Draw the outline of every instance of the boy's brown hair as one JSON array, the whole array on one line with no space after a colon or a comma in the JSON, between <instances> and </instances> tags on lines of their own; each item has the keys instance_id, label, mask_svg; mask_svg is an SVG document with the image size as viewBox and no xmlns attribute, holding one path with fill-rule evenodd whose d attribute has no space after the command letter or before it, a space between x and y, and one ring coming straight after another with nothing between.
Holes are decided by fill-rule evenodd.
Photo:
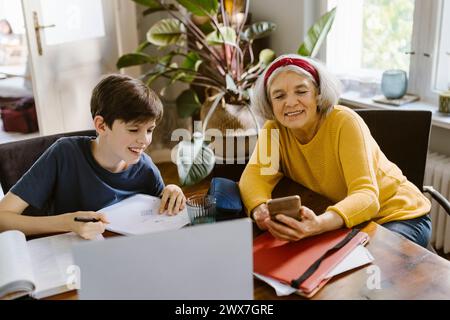
<instances>
[{"instance_id":1,"label":"boy's brown hair","mask_svg":"<svg viewBox=\"0 0 450 320\"><path fill-rule=\"evenodd\" d=\"M157 123L162 119L163 113L163 105L157 94L141 81L125 75L117 74L113 74L106 77L97 84L92 93L91 102L91 113L93 118L98 115L103 117L107 126L111 129L115 120L121 120L127 123L132 122L143 123L154 119Z\"/></svg>"}]
</instances>

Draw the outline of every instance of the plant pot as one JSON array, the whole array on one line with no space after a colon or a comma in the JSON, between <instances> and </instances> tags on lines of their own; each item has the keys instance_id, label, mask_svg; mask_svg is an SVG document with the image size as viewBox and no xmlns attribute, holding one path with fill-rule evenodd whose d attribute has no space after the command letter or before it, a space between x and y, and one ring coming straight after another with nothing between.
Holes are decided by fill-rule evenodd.
<instances>
[{"instance_id":1,"label":"plant pot","mask_svg":"<svg viewBox=\"0 0 450 320\"><path fill-rule=\"evenodd\" d=\"M257 115L253 116L249 109L246 105L234 105L221 102L213 112L210 117L206 126L205 137L206 141L211 141L214 151L216 159L216 164L214 172L214 176L223 176L237 181L249 160L257 143L258 133L258 126L261 127L264 121L262 118ZM204 123L213 103L208 99L203 105L201 109L201 117L202 123Z\"/></svg>"}]
</instances>

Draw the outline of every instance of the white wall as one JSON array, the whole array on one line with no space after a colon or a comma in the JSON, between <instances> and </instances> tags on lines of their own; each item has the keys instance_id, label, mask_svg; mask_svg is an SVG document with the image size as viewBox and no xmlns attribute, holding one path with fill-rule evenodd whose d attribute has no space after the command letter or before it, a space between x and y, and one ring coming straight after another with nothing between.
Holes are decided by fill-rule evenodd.
<instances>
[{"instance_id":1,"label":"white wall","mask_svg":"<svg viewBox=\"0 0 450 320\"><path fill-rule=\"evenodd\" d=\"M119 48L119 56L130 52L134 52L139 44L138 26L137 19L137 12L136 3L130 0L115 0L116 14L117 28L118 32L117 33ZM125 68L123 72L130 76L135 77L139 77L142 71L140 67Z\"/></svg>"},{"instance_id":2,"label":"white wall","mask_svg":"<svg viewBox=\"0 0 450 320\"><path fill-rule=\"evenodd\" d=\"M307 32L309 28L317 19L320 15L320 1L312 0L251 0L250 10L253 22L264 21L270 21L277 24L277 30L272 34L269 42L272 49L276 51L277 55L288 53L294 53L298 51L299 46L303 41L304 36Z\"/></svg>"}]
</instances>

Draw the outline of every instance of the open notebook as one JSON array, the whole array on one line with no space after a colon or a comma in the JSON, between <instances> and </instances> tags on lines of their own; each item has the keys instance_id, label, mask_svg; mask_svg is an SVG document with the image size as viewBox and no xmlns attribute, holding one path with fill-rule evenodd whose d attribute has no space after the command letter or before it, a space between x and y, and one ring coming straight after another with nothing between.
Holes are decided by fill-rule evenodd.
<instances>
[{"instance_id":1,"label":"open notebook","mask_svg":"<svg viewBox=\"0 0 450 320\"><path fill-rule=\"evenodd\" d=\"M14 299L22 296L29 295L35 298L39 299L54 295L71 290L69 285L73 274L70 267L73 263L71 249L74 244L87 241L73 233L69 233L48 237L27 241L24 234L19 231L7 231L0 234L0 299ZM97 240L104 239L100 235Z\"/></svg>"},{"instance_id":2,"label":"open notebook","mask_svg":"<svg viewBox=\"0 0 450 320\"><path fill-rule=\"evenodd\" d=\"M159 214L161 199L153 196L141 194L137 194L111 206L99 210L99 212L104 213L111 224L106 225L106 230L125 235L140 235L154 232L179 229L190 223L187 211L186 209L174 216L170 216L165 214Z\"/></svg>"}]
</instances>

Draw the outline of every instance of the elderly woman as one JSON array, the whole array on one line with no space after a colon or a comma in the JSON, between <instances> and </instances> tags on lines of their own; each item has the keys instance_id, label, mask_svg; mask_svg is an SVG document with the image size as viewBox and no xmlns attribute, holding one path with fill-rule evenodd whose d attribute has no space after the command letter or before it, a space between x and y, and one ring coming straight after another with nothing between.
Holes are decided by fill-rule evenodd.
<instances>
[{"instance_id":1,"label":"elderly woman","mask_svg":"<svg viewBox=\"0 0 450 320\"><path fill-rule=\"evenodd\" d=\"M264 127L253 155L242 176L239 184L244 205L260 229L267 230L278 239L292 241L344 227L350 228L366 221L372 220L422 246L427 246L431 231L431 222L427 214L430 210L430 202L402 173L398 167L387 159L371 135L364 121L353 110L337 105L339 93L339 82L319 63L311 59L295 55L280 56L274 61L256 83L252 102L268 120ZM327 208L325 212L315 212L303 206L299 213L299 220L280 214L276 218L277 222L270 219L266 201L271 198L272 191L283 175L332 200L335 204ZM272 164L266 164L270 154L279 155L278 159L271 158ZM267 170L274 166L277 170Z\"/></svg>"}]
</instances>

